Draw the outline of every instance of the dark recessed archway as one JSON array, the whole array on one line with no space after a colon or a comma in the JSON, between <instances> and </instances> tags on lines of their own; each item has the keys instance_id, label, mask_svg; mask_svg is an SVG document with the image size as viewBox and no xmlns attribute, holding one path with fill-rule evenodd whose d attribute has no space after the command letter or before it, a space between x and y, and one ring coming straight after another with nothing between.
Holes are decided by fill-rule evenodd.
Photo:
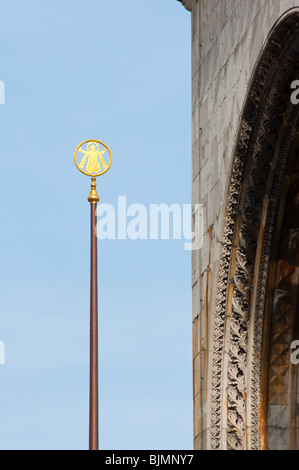
<instances>
[{"instance_id":1,"label":"dark recessed archway","mask_svg":"<svg viewBox=\"0 0 299 470\"><path fill-rule=\"evenodd\" d=\"M293 144L290 154L289 163L282 186L282 191L273 240L266 298L264 329L266 339L264 343L264 368L261 376L267 378L265 383L266 395L266 407L265 411L267 427L266 437L267 449L274 450L298 449L299 438L297 405L299 396L299 391L297 383L297 365L292 359L292 343L299 340L299 131L294 134Z\"/></svg>"}]
</instances>

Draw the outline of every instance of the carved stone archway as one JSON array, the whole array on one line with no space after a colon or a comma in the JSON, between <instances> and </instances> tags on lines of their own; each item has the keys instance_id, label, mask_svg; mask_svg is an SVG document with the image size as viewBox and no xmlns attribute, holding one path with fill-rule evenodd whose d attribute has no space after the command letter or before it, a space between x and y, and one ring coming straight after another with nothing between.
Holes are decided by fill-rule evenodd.
<instances>
[{"instance_id":1,"label":"carved stone archway","mask_svg":"<svg viewBox=\"0 0 299 470\"><path fill-rule=\"evenodd\" d=\"M280 260L279 241L284 231L284 202L288 195L285 188L292 164L296 166L294 154L298 144L299 126L299 106L292 105L290 98L292 81L299 78L299 12L294 9L276 25L267 42L255 71L244 108L231 174L223 236L215 314L212 363L210 369L211 408L210 425L210 448L215 449L265 449L273 446L269 413L274 412L271 403L274 368L271 362L275 354L275 334L283 326L276 323L284 316L275 315L275 299L278 295L280 279L274 285L269 274L276 272ZM290 197L296 197L294 186ZM293 186L299 183L299 179L294 178ZM293 314L292 327L297 323Z\"/></svg>"}]
</instances>

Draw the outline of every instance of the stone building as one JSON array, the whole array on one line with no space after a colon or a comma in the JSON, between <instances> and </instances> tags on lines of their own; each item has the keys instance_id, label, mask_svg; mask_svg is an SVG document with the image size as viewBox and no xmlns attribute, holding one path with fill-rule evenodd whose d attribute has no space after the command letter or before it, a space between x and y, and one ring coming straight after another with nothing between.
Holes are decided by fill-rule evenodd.
<instances>
[{"instance_id":1,"label":"stone building","mask_svg":"<svg viewBox=\"0 0 299 470\"><path fill-rule=\"evenodd\" d=\"M192 122L193 204L203 204L204 218L204 233L203 248L192 255L194 380L194 449L299 449L299 385L298 362L299 318L299 109L298 99L299 75L299 0L178 0L191 12L192 34Z\"/></svg>"}]
</instances>

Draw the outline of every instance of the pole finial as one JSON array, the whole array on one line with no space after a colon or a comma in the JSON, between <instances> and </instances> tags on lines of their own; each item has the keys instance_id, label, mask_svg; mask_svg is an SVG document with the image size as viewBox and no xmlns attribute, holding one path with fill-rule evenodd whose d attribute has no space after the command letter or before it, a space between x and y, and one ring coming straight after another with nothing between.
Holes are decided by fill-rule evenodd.
<instances>
[{"instance_id":1,"label":"pole finial","mask_svg":"<svg viewBox=\"0 0 299 470\"><path fill-rule=\"evenodd\" d=\"M96 190L96 177L100 176L107 172L111 166L112 162L112 155L108 146L99 140L87 140L78 145L74 153L74 161L77 168L81 173L91 177L91 191L88 200L91 204L97 204L100 200ZM80 153L84 156L79 158Z\"/></svg>"},{"instance_id":2,"label":"pole finial","mask_svg":"<svg viewBox=\"0 0 299 470\"><path fill-rule=\"evenodd\" d=\"M91 191L89 195L88 200L91 204L97 204L100 200L100 199L97 192L96 187L96 179L97 178L93 177L91 179Z\"/></svg>"}]
</instances>

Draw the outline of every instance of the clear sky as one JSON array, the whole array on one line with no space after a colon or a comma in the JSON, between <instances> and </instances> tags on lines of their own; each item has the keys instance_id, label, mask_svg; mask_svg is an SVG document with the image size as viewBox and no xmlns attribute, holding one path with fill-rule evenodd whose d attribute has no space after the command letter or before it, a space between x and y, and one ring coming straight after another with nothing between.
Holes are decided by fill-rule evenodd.
<instances>
[{"instance_id":1,"label":"clear sky","mask_svg":"<svg viewBox=\"0 0 299 470\"><path fill-rule=\"evenodd\" d=\"M0 78L5 84L5 105L0 105L1 139L1 229L0 340L5 343L6 363L0 366L0 449L88 449L89 309L89 179L78 172L73 163L73 151L85 139L100 139L110 147L114 158L111 170L97 181L101 202L112 204L117 211L118 196L127 196L127 204L191 204L191 58L190 15L177 0L56 0L47 3L37 0L2 0L0 20ZM100 448L105 449L192 449L192 362L191 253L184 250L184 240L116 240L99 241L100 429Z\"/></svg>"}]
</instances>

